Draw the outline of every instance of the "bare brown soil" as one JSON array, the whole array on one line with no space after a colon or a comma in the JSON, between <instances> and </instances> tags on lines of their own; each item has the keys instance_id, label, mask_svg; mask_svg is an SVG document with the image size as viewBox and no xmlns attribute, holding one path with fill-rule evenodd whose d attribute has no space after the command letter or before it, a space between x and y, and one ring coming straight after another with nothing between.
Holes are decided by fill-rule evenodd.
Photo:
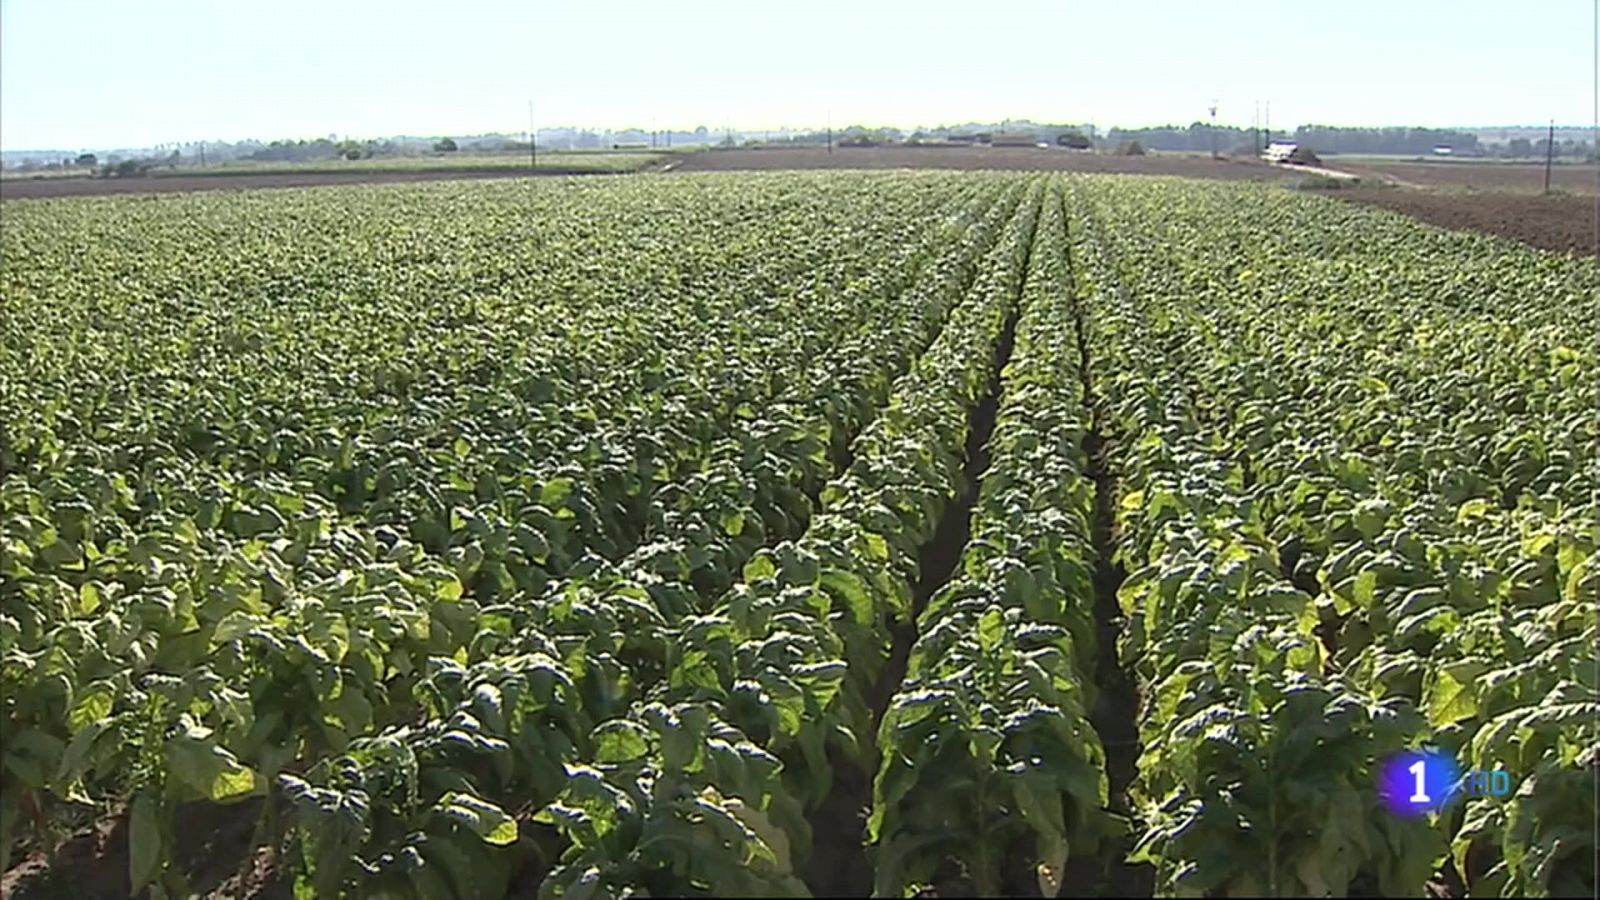
<instances>
[{"instance_id":1,"label":"bare brown soil","mask_svg":"<svg viewBox=\"0 0 1600 900\"><path fill-rule=\"evenodd\" d=\"M873 148L803 148L714 150L671 159L642 171L685 172L836 169L929 169L1043 171L1161 175L1232 180L1293 181L1303 178L1303 173L1267 166L1250 159L1212 159L1202 156L1172 154L1126 157L1071 152L1053 148L929 147L881 147ZM451 179L526 177L526 172L491 167L482 169L276 173L215 173L202 176L176 174L122 179L75 177L0 180L0 200L20 199L392 183L407 183ZM592 173L540 171L540 176Z\"/></svg>"},{"instance_id":2,"label":"bare brown soil","mask_svg":"<svg viewBox=\"0 0 1600 900\"><path fill-rule=\"evenodd\" d=\"M202 803L189 804L180 811L175 856L178 869L186 873L190 887L198 896L282 900L289 886L275 882L272 852L264 847L246 859L261 803L254 800L224 806ZM35 848L0 877L0 898L7 900L116 900L130 896L127 816L120 813L100 819L68 837L50 853Z\"/></svg>"},{"instance_id":3,"label":"bare brown soil","mask_svg":"<svg viewBox=\"0 0 1600 900\"><path fill-rule=\"evenodd\" d=\"M1030 170L1159 175L1220 179L1274 181L1304 177L1299 173L1275 168L1251 160L1213 159L1202 156L1167 154L1127 157L1074 152L1055 148L1003 147L897 147L835 148L830 154L826 148L776 148L715 150L686 156L670 171L682 172L812 169L883 169Z\"/></svg>"},{"instance_id":4,"label":"bare brown soil","mask_svg":"<svg viewBox=\"0 0 1600 900\"><path fill-rule=\"evenodd\" d=\"M1426 191L1397 188L1358 188L1328 192L1332 196L1351 202L1393 210L1444 228L1470 230L1510 238L1544 250L1581 255L1594 255L1596 251L1596 198L1563 194L1544 195L1509 192Z\"/></svg>"},{"instance_id":5,"label":"bare brown soil","mask_svg":"<svg viewBox=\"0 0 1600 900\"><path fill-rule=\"evenodd\" d=\"M505 178L527 177L528 172L498 168L424 171L373 171L338 173L215 174L202 176L179 175L125 178L76 178L12 179L0 180L0 200L106 195L347 185L357 184L402 183L455 179ZM539 171L539 177L577 173Z\"/></svg>"},{"instance_id":6,"label":"bare brown soil","mask_svg":"<svg viewBox=\"0 0 1600 900\"><path fill-rule=\"evenodd\" d=\"M1371 181L1391 181L1404 186L1458 190L1530 193L1543 193L1543 163L1501 162L1424 162L1390 161L1378 162L1352 161L1344 164L1337 155L1324 158L1324 165L1359 175ZM1593 164L1558 164L1552 167L1551 188L1564 193L1595 195L1600 188L1600 168Z\"/></svg>"}]
</instances>

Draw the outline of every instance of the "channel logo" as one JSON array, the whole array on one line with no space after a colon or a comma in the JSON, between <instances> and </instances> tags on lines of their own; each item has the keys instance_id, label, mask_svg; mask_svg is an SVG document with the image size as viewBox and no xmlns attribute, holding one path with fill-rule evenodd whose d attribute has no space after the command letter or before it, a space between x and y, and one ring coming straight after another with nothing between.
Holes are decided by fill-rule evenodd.
<instances>
[{"instance_id":1,"label":"channel logo","mask_svg":"<svg viewBox=\"0 0 1600 900\"><path fill-rule=\"evenodd\" d=\"M1425 748L1397 754L1380 765L1378 789L1383 803L1394 814L1405 817L1419 816L1439 811L1458 799L1503 798L1512 795L1516 786L1516 779L1504 769L1464 771L1450 754L1436 748Z\"/></svg>"},{"instance_id":2,"label":"channel logo","mask_svg":"<svg viewBox=\"0 0 1600 900\"><path fill-rule=\"evenodd\" d=\"M1383 803L1393 814L1404 817L1414 817L1437 812L1461 795L1463 787L1462 770L1453 758L1442 750L1426 748L1420 750L1404 752L1390 758L1380 767L1379 792Z\"/></svg>"}]
</instances>

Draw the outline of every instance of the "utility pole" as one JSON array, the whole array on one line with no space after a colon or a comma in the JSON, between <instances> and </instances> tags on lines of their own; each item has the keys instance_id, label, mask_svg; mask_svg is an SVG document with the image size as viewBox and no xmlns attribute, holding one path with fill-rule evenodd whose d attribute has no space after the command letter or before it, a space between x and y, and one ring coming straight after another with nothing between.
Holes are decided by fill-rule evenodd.
<instances>
[{"instance_id":1,"label":"utility pole","mask_svg":"<svg viewBox=\"0 0 1600 900\"><path fill-rule=\"evenodd\" d=\"M199 151L200 165L203 169L206 165L205 156L205 142L202 140L199 144Z\"/></svg>"},{"instance_id":2,"label":"utility pole","mask_svg":"<svg viewBox=\"0 0 1600 900\"><path fill-rule=\"evenodd\" d=\"M1252 125L1252 133L1253 147L1255 155L1259 156L1262 149L1260 140L1261 136L1261 101L1255 100L1255 110Z\"/></svg>"},{"instance_id":3,"label":"utility pole","mask_svg":"<svg viewBox=\"0 0 1600 900\"><path fill-rule=\"evenodd\" d=\"M1211 155L1213 159L1218 159L1218 153L1216 125L1216 117L1218 109L1218 101L1214 98L1209 107L1209 111L1211 122L1210 133L1211 131Z\"/></svg>"},{"instance_id":4,"label":"utility pole","mask_svg":"<svg viewBox=\"0 0 1600 900\"><path fill-rule=\"evenodd\" d=\"M536 131L534 123L534 118L533 101L528 99L529 123L530 163L532 174L536 174L537 165L536 142Z\"/></svg>"},{"instance_id":5,"label":"utility pole","mask_svg":"<svg viewBox=\"0 0 1600 900\"><path fill-rule=\"evenodd\" d=\"M1553 118L1550 122L1547 140L1547 146L1546 163L1544 175L1544 188L1543 193L1550 194L1551 168L1553 160L1554 141Z\"/></svg>"},{"instance_id":6,"label":"utility pole","mask_svg":"<svg viewBox=\"0 0 1600 900\"><path fill-rule=\"evenodd\" d=\"M1265 114L1264 118L1265 132L1265 144L1270 144L1272 141L1270 125L1270 99L1265 102Z\"/></svg>"},{"instance_id":7,"label":"utility pole","mask_svg":"<svg viewBox=\"0 0 1600 900\"><path fill-rule=\"evenodd\" d=\"M831 109L827 115L827 152L831 155L833 147L831 120Z\"/></svg>"}]
</instances>

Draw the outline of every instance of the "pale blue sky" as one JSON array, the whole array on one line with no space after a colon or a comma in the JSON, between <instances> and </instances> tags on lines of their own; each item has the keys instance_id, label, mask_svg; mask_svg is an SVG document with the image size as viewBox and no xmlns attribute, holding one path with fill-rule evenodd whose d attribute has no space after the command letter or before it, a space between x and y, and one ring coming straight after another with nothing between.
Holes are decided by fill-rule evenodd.
<instances>
[{"instance_id":1,"label":"pale blue sky","mask_svg":"<svg viewBox=\"0 0 1600 900\"><path fill-rule=\"evenodd\" d=\"M1193 122L1218 97L1220 122L1249 125L1257 99L1272 100L1272 123L1470 125L1592 122L1595 84L1593 0L1376 0L1244 2L1169 0L921 2L732 2L680 0L578 2L234 0L0 0L0 146L6 149L141 146L160 142L327 135L456 134L523 130L531 97L540 126L767 128L856 123L911 125L1011 117L1127 125Z\"/></svg>"}]
</instances>

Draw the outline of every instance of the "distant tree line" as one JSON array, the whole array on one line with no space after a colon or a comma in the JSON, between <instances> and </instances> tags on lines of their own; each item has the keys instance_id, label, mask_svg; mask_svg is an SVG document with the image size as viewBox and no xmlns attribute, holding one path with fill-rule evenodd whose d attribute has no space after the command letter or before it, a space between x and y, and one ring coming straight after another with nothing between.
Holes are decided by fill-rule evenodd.
<instances>
[{"instance_id":1,"label":"distant tree line","mask_svg":"<svg viewBox=\"0 0 1600 900\"><path fill-rule=\"evenodd\" d=\"M1448 148L1452 156L1486 156L1513 159L1543 159L1549 146L1541 128L1490 129L1485 139L1465 130L1399 127L1369 128L1310 125L1270 132L1234 126L1213 126L1207 122L1099 131L1092 125L1051 124L1011 119L1003 122L946 124L906 133L894 128L853 124L829 130L755 132L699 127L689 130L592 130L569 127L540 128L538 134L539 150L603 149L622 143L660 147L752 144L821 145L831 139L836 146L959 142L980 143L999 133L1032 134L1043 143L1083 149L1088 145L1102 152L1127 152L1131 149L1204 153L1251 154L1273 140L1291 140L1322 155L1353 154L1433 155L1438 147ZM527 153L526 136L501 134L448 137L397 137L363 141L328 136L301 140L175 143L145 149L9 160L8 167L23 171L87 169L103 176L120 177L143 174L151 169L220 164L238 160L266 162L310 162L448 153ZM1596 148L1579 129L1559 128L1553 154L1564 160L1596 160Z\"/></svg>"},{"instance_id":2,"label":"distant tree line","mask_svg":"<svg viewBox=\"0 0 1600 900\"><path fill-rule=\"evenodd\" d=\"M1513 138L1506 142L1487 145L1491 155L1509 158L1542 158L1546 156L1550 143L1546 138L1531 140L1527 138ZM1554 155L1561 157L1577 157L1593 162L1596 158L1595 146L1588 141L1565 139L1559 139L1555 141Z\"/></svg>"},{"instance_id":3,"label":"distant tree line","mask_svg":"<svg viewBox=\"0 0 1600 900\"><path fill-rule=\"evenodd\" d=\"M400 155L404 149L391 140L379 141L332 140L327 137L307 140L276 140L248 152L240 154L238 158L255 161L274 162L309 162L330 160L342 158L351 160L384 156Z\"/></svg>"},{"instance_id":4,"label":"distant tree line","mask_svg":"<svg viewBox=\"0 0 1600 900\"><path fill-rule=\"evenodd\" d=\"M1252 141L1252 130L1225 126L1214 126L1199 121L1186 127L1174 125L1139 128L1111 128L1106 135L1101 146L1117 148L1136 143L1142 150L1177 152L1209 152L1214 148L1222 152L1231 152L1241 147L1248 152Z\"/></svg>"},{"instance_id":5,"label":"distant tree line","mask_svg":"<svg viewBox=\"0 0 1600 900\"><path fill-rule=\"evenodd\" d=\"M1461 130L1400 127L1364 128L1304 125L1296 129L1294 139L1297 143L1312 146L1317 152L1326 154L1349 153L1393 154L1407 155L1430 154L1438 147L1448 147L1453 154L1471 155L1481 153L1478 136Z\"/></svg>"},{"instance_id":6,"label":"distant tree line","mask_svg":"<svg viewBox=\"0 0 1600 900\"><path fill-rule=\"evenodd\" d=\"M1215 126L1197 120L1186 127L1174 125L1132 129L1114 128L1109 131L1105 142L1115 147L1134 140L1147 149L1174 152L1210 152L1214 147L1223 152L1248 152L1275 140L1290 140L1322 154L1377 154L1422 155L1432 154L1436 147L1448 147L1453 154L1475 155L1483 152L1476 135L1462 130L1400 127L1373 128L1303 125L1290 132L1279 130L1268 132L1245 127Z\"/></svg>"}]
</instances>

